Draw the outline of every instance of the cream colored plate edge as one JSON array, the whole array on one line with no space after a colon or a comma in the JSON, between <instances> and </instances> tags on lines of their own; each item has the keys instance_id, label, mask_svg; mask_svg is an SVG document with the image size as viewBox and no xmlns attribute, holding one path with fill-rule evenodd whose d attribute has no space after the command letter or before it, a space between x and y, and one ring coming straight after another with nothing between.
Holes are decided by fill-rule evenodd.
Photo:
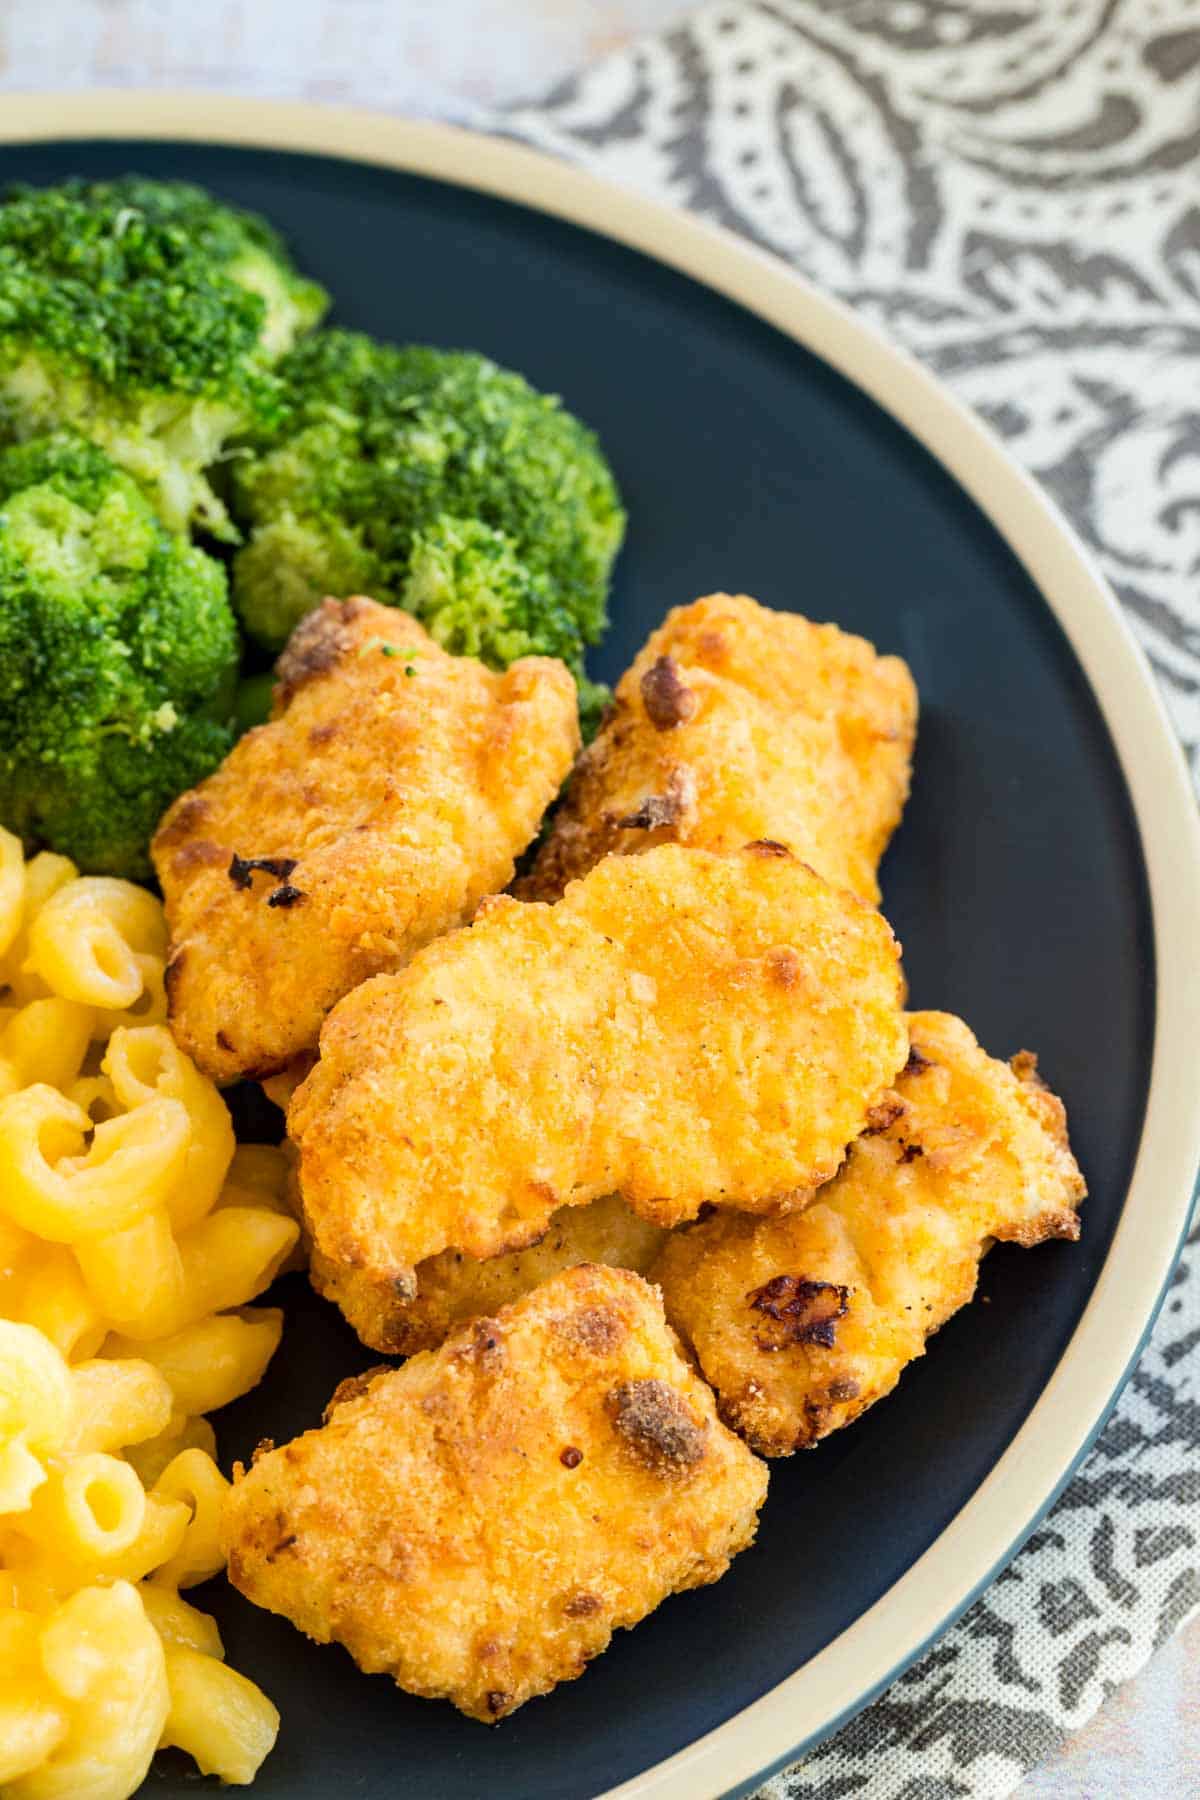
<instances>
[{"instance_id":1,"label":"cream colored plate edge","mask_svg":"<svg viewBox=\"0 0 1200 1800\"><path fill-rule=\"evenodd\" d=\"M607 1795L607 1800L699 1800L739 1786L831 1728L925 1646L1008 1558L1068 1475L1132 1367L1184 1235L1200 1156L1200 1094L1194 1072L1200 1033L1200 960L1194 944L1200 915L1200 826L1183 759L1147 664L1096 567L1057 511L984 426L905 353L773 258L724 231L532 150L458 129L351 110L185 93L100 92L4 97L0 141L104 137L194 140L337 155L407 170L515 200L630 245L738 302L824 358L908 428L943 464L999 530L1047 599L1085 669L1117 748L1140 827L1149 880L1157 959L1157 1007L1151 1082L1142 1139L1123 1216L1083 1317L1052 1379L1014 1441L977 1492L921 1558L872 1608L805 1666L724 1725Z\"/></svg>"}]
</instances>

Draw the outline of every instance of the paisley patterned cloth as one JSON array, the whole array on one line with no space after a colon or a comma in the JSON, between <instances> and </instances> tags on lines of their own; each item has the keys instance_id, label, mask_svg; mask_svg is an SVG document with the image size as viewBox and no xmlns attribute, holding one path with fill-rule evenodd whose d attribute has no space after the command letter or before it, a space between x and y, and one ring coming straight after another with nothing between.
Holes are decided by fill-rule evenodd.
<instances>
[{"instance_id":1,"label":"paisley patterned cloth","mask_svg":"<svg viewBox=\"0 0 1200 1800\"><path fill-rule=\"evenodd\" d=\"M1200 4L1167 0L730 0L594 66L535 105L508 112L500 128L730 227L785 258L895 337L977 408L1052 493L1098 558L1154 668L1194 771L1200 778ZM852 1724L765 1787L758 1800L945 1800L1004 1796L1200 1605L1200 1233L1177 1274L1151 1345L1085 1467L1011 1567L927 1656Z\"/></svg>"}]
</instances>

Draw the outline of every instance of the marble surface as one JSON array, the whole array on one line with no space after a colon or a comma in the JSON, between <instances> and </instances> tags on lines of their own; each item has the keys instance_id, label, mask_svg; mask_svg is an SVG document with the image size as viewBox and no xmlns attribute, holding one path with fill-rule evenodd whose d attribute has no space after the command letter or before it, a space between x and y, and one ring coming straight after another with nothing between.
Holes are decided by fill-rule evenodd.
<instances>
[{"instance_id":1,"label":"marble surface","mask_svg":"<svg viewBox=\"0 0 1200 1800\"><path fill-rule=\"evenodd\" d=\"M1154 1795L1156 1800L1193 1800L1200 1791L1200 1622L1199 1618L1160 1649L1138 1678L1118 1689L1087 1726L1021 1783L1014 1800L1113 1800Z\"/></svg>"},{"instance_id":2,"label":"marble surface","mask_svg":"<svg viewBox=\"0 0 1200 1800\"><path fill-rule=\"evenodd\" d=\"M204 0L0 0L0 91L148 85L302 97L332 103L357 103L413 114L454 118L469 110L537 96L560 77L644 31L656 30L689 9L682 0Z\"/></svg>"},{"instance_id":3,"label":"marble surface","mask_svg":"<svg viewBox=\"0 0 1200 1800\"><path fill-rule=\"evenodd\" d=\"M460 118L475 109L535 97L571 69L687 12L680 0L207 0L42 0L0 0L0 91L77 90L95 86L197 88L370 105L408 114ZM1090 1724L1021 1784L1017 1800L1110 1800L1153 1794L1156 1800L1189 1800L1200 1793L1200 1626L1200 1619L1162 1648L1138 1678L1116 1691Z\"/></svg>"}]
</instances>

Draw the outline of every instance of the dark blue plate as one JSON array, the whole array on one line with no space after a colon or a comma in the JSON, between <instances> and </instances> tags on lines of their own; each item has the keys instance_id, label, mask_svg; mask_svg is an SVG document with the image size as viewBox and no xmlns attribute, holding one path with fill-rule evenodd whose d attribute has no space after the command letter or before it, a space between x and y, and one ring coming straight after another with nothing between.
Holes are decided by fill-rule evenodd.
<instances>
[{"instance_id":1,"label":"dark blue plate","mask_svg":"<svg viewBox=\"0 0 1200 1800\"><path fill-rule=\"evenodd\" d=\"M924 706L911 804L885 868L885 907L904 945L914 1005L959 1011L996 1055L1032 1046L1070 1109L1074 1143L1091 1185L1083 1245L999 1250L983 1266L984 1304L960 1314L888 1401L817 1451L775 1465L758 1542L716 1587L673 1599L571 1684L491 1731L357 1672L341 1649L315 1647L217 1582L195 1597L218 1614L231 1663L260 1681L283 1711L281 1739L255 1785L263 1800L418 1794L425 1800L579 1800L630 1779L713 1729L794 1671L885 1594L972 1496L1037 1401L1083 1311L1123 1205L1147 1095L1154 1008L1153 942L1141 848L1122 772L1094 697L1056 620L1004 541L945 471L874 403L789 338L740 307L635 251L520 205L366 164L272 151L154 143L79 142L0 148L0 175L39 183L133 171L192 180L270 216L290 239L300 264L334 291L337 320L391 338L482 349L553 391L600 432L627 499L632 522L613 596L613 626L592 670L612 680L671 605L723 588L840 624L909 659ZM375 1360L294 1276L279 1286L290 1319L283 1346L262 1386L218 1420L223 1461L315 1423L336 1381ZM150 1778L156 1795L194 1795L197 1781L174 1761Z\"/></svg>"}]
</instances>

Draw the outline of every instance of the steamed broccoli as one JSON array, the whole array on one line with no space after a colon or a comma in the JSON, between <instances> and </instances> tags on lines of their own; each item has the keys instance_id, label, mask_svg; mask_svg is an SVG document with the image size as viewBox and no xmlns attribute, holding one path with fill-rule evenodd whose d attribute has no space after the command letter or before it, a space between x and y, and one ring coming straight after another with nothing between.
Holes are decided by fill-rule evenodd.
<instances>
[{"instance_id":1,"label":"steamed broccoli","mask_svg":"<svg viewBox=\"0 0 1200 1800\"><path fill-rule=\"evenodd\" d=\"M99 449L65 432L0 450L0 821L32 844L44 843L70 855L85 871L146 876L148 839L168 802L214 767L228 749L238 642L223 566L166 530L135 483Z\"/></svg>"},{"instance_id":2,"label":"steamed broccoli","mask_svg":"<svg viewBox=\"0 0 1200 1800\"><path fill-rule=\"evenodd\" d=\"M295 275L282 242L264 221L221 204L197 188L130 177L110 182L71 181L50 189L11 188L0 205L0 432L12 439L70 426L100 445L139 480L168 526L182 530L193 520L220 536L234 537L222 505L203 474L232 434L250 427L269 428L279 416L280 390L270 365L325 311L324 291Z\"/></svg>"},{"instance_id":3,"label":"steamed broccoli","mask_svg":"<svg viewBox=\"0 0 1200 1800\"><path fill-rule=\"evenodd\" d=\"M533 651L561 657L579 674L585 644L597 642L605 625L608 576L623 535L625 517L614 481L593 434L554 400L479 355L381 345L360 334L329 330L298 345L279 365L287 410L281 423L250 434L246 458L230 463L234 513L251 533L235 561L234 598L248 631L270 646L281 645L301 616L324 596L363 592L413 612L445 647L500 666Z\"/></svg>"}]
</instances>

